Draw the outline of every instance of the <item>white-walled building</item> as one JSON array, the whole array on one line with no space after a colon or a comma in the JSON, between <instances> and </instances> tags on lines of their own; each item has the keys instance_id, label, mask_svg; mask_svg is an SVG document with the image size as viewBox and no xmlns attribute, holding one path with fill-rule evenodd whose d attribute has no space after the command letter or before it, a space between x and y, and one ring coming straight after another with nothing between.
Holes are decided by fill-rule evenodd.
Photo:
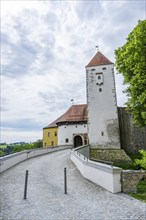
<instances>
[{"instance_id":1,"label":"white-walled building","mask_svg":"<svg viewBox=\"0 0 146 220\"><path fill-rule=\"evenodd\" d=\"M60 119L57 123L58 129L58 144L59 146L64 145L72 145L75 147L87 144L87 105L85 104L81 104L83 105L72 105L68 110Z\"/></svg>"},{"instance_id":2,"label":"white-walled building","mask_svg":"<svg viewBox=\"0 0 146 220\"><path fill-rule=\"evenodd\" d=\"M98 148L105 148L120 149L119 123L118 120L117 105L115 84L114 71L114 64L108 59L100 52L98 51L86 67L86 83L87 104L76 105L72 105L64 114L48 126L44 128L43 139L44 146L50 146L50 142L54 146L68 145L72 145L75 147L87 144L89 143L91 146L95 146Z\"/></svg>"},{"instance_id":3,"label":"white-walled building","mask_svg":"<svg viewBox=\"0 0 146 220\"><path fill-rule=\"evenodd\" d=\"M63 124L58 126L58 144L59 146L64 145L73 145L74 147L81 146L87 144L87 124L78 123L71 123L67 124Z\"/></svg>"},{"instance_id":4,"label":"white-walled building","mask_svg":"<svg viewBox=\"0 0 146 220\"><path fill-rule=\"evenodd\" d=\"M90 145L95 146L101 148L120 148L119 126L118 119L117 107L116 92L115 86L114 69L114 64L109 60L100 52L98 51L86 67L86 72L87 94L88 116L88 136Z\"/></svg>"},{"instance_id":5,"label":"white-walled building","mask_svg":"<svg viewBox=\"0 0 146 220\"><path fill-rule=\"evenodd\" d=\"M52 123L46 127L44 129L43 142L45 147L47 147L49 142L49 147L51 143L55 143L54 147L55 146L70 145L76 147L88 144L87 131L87 105L85 104L82 104L78 105L73 105L60 117Z\"/></svg>"}]
</instances>

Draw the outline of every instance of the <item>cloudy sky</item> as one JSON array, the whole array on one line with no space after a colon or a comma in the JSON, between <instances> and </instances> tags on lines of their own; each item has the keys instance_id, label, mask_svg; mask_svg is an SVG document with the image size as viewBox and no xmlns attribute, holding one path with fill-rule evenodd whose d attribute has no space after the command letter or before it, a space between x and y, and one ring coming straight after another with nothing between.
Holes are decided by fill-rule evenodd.
<instances>
[{"instance_id":1,"label":"cloudy sky","mask_svg":"<svg viewBox=\"0 0 146 220\"><path fill-rule=\"evenodd\" d=\"M95 46L98 45L101 52L112 61L115 61L114 54L114 50L123 45L127 36L137 24L138 20L145 20L145 10L146 5L145 0L130 0L120 1L116 0L96 1L91 0L77 1L47 1L42 1L24 0L26 1L1 0L1 119L2 123L1 128L1 142L6 142L8 143L20 141L32 142L42 138L42 128L46 126L66 111L72 103L70 100L73 99L75 104L86 103L86 84L85 67L95 54L96 50ZM124 88L122 84L123 79L121 75L116 75L115 69L118 106L123 106L126 100L126 96L122 92Z\"/></svg>"}]
</instances>

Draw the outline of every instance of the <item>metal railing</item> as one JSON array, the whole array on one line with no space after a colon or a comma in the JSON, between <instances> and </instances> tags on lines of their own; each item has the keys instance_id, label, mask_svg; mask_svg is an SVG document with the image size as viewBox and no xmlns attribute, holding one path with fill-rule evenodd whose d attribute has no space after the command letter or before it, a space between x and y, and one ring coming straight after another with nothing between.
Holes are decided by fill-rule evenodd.
<instances>
[{"instance_id":1,"label":"metal railing","mask_svg":"<svg viewBox=\"0 0 146 220\"><path fill-rule=\"evenodd\" d=\"M84 160L88 161L90 159L92 161L101 163L109 165L112 167L113 167L114 163L114 162L103 160L92 158L90 158L90 145L85 145L77 148L73 148L70 150L74 150L74 151L77 155L81 157L82 154Z\"/></svg>"}]
</instances>

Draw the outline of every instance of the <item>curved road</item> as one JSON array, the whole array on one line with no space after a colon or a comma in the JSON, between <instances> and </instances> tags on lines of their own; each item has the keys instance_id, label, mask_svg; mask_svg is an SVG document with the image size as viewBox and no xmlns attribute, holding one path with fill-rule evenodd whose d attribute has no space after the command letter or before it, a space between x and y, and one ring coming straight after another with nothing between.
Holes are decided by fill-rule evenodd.
<instances>
[{"instance_id":1,"label":"curved road","mask_svg":"<svg viewBox=\"0 0 146 220\"><path fill-rule=\"evenodd\" d=\"M30 159L15 166L1 174L1 220L75 220L145 220L146 204L130 197L124 193L113 194L83 178L69 158L70 154L70 150L61 151ZM23 198L25 170L29 169L27 198L25 201ZM64 167L67 167L68 195L64 194Z\"/></svg>"}]
</instances>

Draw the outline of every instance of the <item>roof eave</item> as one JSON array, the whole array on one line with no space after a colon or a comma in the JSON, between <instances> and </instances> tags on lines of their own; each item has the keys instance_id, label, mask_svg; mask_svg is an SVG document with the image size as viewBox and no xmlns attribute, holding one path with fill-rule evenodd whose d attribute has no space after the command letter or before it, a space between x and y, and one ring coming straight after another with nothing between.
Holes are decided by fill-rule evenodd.
<instances>
[{"instance_id":1,"label":"roof eave","mask_svg":"<svg viewBox=\"0 0 146 220\"><path fill-rule=\"evenodd\" d=\"M107 64L94 65L89 65L89 64L85 66L85 68L90 67L100 66L107 65L114 65L114 63L109 63Z\"/></svg>"}]
</instances>

